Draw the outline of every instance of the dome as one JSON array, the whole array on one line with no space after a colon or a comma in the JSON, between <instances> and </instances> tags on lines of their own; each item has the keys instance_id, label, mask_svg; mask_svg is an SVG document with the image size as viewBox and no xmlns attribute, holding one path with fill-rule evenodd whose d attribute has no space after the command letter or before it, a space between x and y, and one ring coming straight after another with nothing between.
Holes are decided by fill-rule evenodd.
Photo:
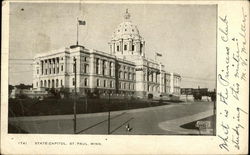
<instances>
[{"instance_id":1,"label":"dome","mask_svg":"<svg viewBox=\"0 0 250 155\"><path fill-rule=\"evenodd\" d=\"M127 10L124 16L125 20L125 21L120 24L119 25L115 30L112 36L112 40L127 39L131 38L132 39L141 39L141 37L139 33L139 31L136 25L134 24L130 21L129 22L130 15Z\"/></svg>"}]
</instances>

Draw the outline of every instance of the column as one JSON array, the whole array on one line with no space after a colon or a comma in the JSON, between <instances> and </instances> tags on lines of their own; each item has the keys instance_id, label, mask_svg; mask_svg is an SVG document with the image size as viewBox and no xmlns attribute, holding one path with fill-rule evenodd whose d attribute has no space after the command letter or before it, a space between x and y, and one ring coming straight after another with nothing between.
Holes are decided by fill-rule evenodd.
<instances>
[{"instance_id":1,"label":"column","mask_svg":"<svg viewBox=\"0 0 250 155\"><path fill-rule=\"evenodd\" d=\"M138 40L136 43L136 51L137 55L140 55L140 42Z\"/></svg>"},{"instance_id":2,"label":"column","mask_svg":"<svg viewBox=\"0 0 250 155\"><path fill-rule=\"evenodd\" d=\"M123 40L121 40L120 43L120 50L123 55Z\"/></svg>"},{"instance_id":3,"label":"column","mask_svg":"<svg viewBox=\"0 0 250 155\"><path fill-rule=\"evenodd\" d=\"M115 43L113 41L112 46L113 50L112 48L113 52L112 54L115 54Z\"/></svg>"},{"instance_id":4,"label":"column","mask_svg":"<svg viewBox=\"0 0 250 155\"><path fill-rule=\"evenodd\" d=\"M53 59L53 74L57 73L56 72L56 61L54 57Z\"/></svg>"},{"instance_id":5,"label":"column","mask_svg":"<svg viewBox=\"0 0 250 155\"><path fill-rule=\"evenodd\" d=\"M99 73L97 74L102 74L102 61L103 60L99 59L99 64L98 62L99 66L98 69L99 67Z\"/></svg>"},{"instance_id":6,"label":"column","mask_svg":"<svg viewBox=\"0 0 250 155\"><path fill-rule=\"evenodd\" d=\"M89 86L90 88L94 88L94 80L93 82L94 78L93 80L93 75L96 71L95 70L96 63L96 59L94 59L94 57L91 53L89 60L89 75L90 73L89 80Z\"/></svg>"},{"instance_id":7,"label":"column","mask_svg":"<svg viewBox=\"0 0 250 155\"><path fill-rule=\"evenodd\" d=\"M42 74L43 76L43 60L41 60L40 63L40 72L39 70L41 76Z\"/></svg>"},{"instance_id":8,"label":"column","mask_svg":"<svg viewBox=\"0 0 250 155\"><path fill-rule=\"evenodd\" d=\"M143 41L142 52L142 56L145 57L145 41Z\"/></svg>"},{"instance_id":9,"label":"column","mask_svg":"<svg viewBox=\"0 0 250 155\"><path fill-rule=\"evenodd\" d=\"M160 82L159 80L160 84L160 93L162 93L163 92L162 87L162 82L163 84L162 77L162 71L161 73L162 67L160 62L159 66L160 64L159 69L160 67Z\"/></svg>"},{"instance_id":10,"label":"column","mask_svg":"<svg viewBox=\"0 0 250 155\"><path fill-rule=\"evenodd\" d=\"M129 39L128 50L130 53L132 50L132 39Z\"/></svg>"},{"instance_id":11,"label":"column","mask_svg":"<svg viewBox=\"0 0 250 155\"><path fill-rule=\"evenodd\" d=\"M52 75L52 59L49 59L50 64L49 62L50 75L51 73Z\"/></svg>"}]
</instances>

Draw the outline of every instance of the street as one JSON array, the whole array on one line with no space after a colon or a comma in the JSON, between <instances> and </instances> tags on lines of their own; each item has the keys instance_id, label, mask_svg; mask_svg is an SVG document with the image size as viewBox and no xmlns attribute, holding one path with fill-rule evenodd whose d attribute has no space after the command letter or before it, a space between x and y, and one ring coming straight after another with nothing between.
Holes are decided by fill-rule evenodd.
<instances>
[{"instance_id":1,"label":"street","mask_svg":"<svg viewBox=\"0 0 250 155\"><path fill-rule=\"evenodd\" d=\"M168 135L177 134L198 134L198 130L189 130L178 127L184 124L182 123L187 123L201 119L213 115L213 102L189 102L191 103L174 104L147 108L128 110L119 111L115 111L110 113L110 134L135 135L148 135L157 134L155 135L164 134ZM73 134L73 115L56 115L54 116L44 116L28 117L10 118L10 123L30 133L63 134ZM76 130L77 134L108 134L108 112L103 113L83 114L77 114L77 121Z\"/></svg>"}]
</instances>

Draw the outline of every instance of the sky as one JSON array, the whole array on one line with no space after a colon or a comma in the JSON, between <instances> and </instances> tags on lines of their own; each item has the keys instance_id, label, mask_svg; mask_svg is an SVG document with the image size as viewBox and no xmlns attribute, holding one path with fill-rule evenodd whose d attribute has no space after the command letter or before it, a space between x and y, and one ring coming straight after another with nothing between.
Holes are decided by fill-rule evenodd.
<instances>
[{"instance_id":1,"label":"sky","mask_svg":"<svg viewBox=\"0 0 250 155\"><path fill-rule=\"evenodd\" d=\"M162 62L165 66L165 71L178 73L182 76L181 87L186 88L197 88L198 86L205 88L214 89L216 81L216 5L206 5L142 4L100 4L72 3L10 3L10 9L9 72L9 84L15 85L21 83L28 84L32 84L32 59L37 53L42 53L76 44L76 19L78 18L86 21L86 26L79 26L79 43L85 47L94 49L109 53L109 48L108 43L111 39L112 34L116 28L123 20L123 16L127 8L131 16L131 21L138 27L140 34L144 39L146 43L145 49L146 57L153 58L155 52L163 54L158 60Z\"/></svg>"}]
</instances>

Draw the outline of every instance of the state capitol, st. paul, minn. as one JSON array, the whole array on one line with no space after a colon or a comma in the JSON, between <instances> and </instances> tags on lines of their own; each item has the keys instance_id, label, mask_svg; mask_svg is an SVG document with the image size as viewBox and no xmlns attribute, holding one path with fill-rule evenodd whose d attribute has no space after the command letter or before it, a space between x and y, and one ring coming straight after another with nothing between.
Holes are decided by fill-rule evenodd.
<instances>
[{"instance_id":1,"label":"state capitol, st. paul, minn.","mask_svg":"<svg viewBox=\"0 0 250 155\"><path fill-rule=\"evenodd\" d=\"M57 90L63 88L69 92L74 92L76 87L77 95L85 95L88 93L108 94L113 95L131 96L139 98L147 98L150 96L157 97L166 96L173 97L171 96L180 97L180 85L181 77L179 74L167 72L162 62L157 61L157 56L161 56L161 54L156 52L156 58L153 60L145 57L145 40L140 34L136 25L131 22L129 13L127 10L124 16L124 20L115 30L112 36L111 40L108 44L110 48L109 53L100 51L93 49L88 49L80 45L76 45L36 55L34 59L33 84L33 88L36 90L40 90L46 88L53 88Z\"/></svg>"}]
</instances>

